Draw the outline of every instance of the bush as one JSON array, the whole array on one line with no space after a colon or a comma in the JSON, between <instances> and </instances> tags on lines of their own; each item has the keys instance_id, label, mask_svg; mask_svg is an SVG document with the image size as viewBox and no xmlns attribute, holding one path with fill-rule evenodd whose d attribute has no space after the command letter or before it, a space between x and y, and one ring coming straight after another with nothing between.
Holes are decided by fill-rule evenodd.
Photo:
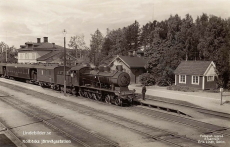
<instances>
[{"instance_id":1,"label":"bush","mask_svg":"<svg viewBox=\"0 0 230 147\"><path fill-rule=\"evenodd\" d=\"M230 79L227 84L227 89L230 90Z\"/></svg>"},{"instance_id":2,"label":"bush","mask_svg":"<svg viewBox=\"0 0 230 147\"><path fill-rule=\"evenodd\" d=\"M140 83L144 85L150 86L155 84L155 79L153 75L149 73L142 73L144 74L140 75Z\"/></svg>"},{"instance_id":3,"label":"bush","mask_svg":"<svg viewBox=\"0 0 230 147\"><path fill-rule=\"evenodd\" d=\"M195 92L199 90L196 88L185 86L171 85L173 86L168 86L167 89L170 90L178 91L189 92Z\"/></svg>"},{"instance_id":4,"label":"bush","mask_svg":"<svg viewBox=\"0 0 230 147\"><path fill-rule=\"evenodd\" d=\"M170 78L166 77L163 77L159 78L157 82L156 82L158 86L167 86L172 85L172 80Z\"/></svg>"}]
</instances>

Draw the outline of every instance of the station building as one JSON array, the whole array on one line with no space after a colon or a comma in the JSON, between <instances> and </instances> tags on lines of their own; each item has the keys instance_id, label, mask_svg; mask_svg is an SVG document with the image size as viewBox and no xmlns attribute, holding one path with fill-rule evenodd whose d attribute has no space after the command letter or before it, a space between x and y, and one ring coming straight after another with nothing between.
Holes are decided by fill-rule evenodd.
<instances>
[{"instance_id":1,"label":"station building","mask_svg":"<svg viewBox=\"0 0 230 147\"><path fill-rule=\"evenodd\" d=\"M191 87L204 90L207 89L215 89L216 87L217 72L216 67L213 61L182 61L179 65L174 72L175 76L175 85Z\"/></svg>"},{"instance_id":2,"label":"station building","mask_svg":"<svg viewBox=\"0 0 230 147\"><path fill-rule=\"evenodd\" d=\"M48 41L48 37L44 37L43 43L42 41L41 43L41 38L37 38L37 42L36 43L32 42L26 42L25 45L20 45L20 49L18 49L18 63L56 63L63 64L64 51L64 47L57 45L54 43L49 43ZM66 53L67 64L76 64L74 63L78 60L76 58L68 54L68 53L70 50L71 49L66 49L67 55Z\"/></svg>"}]
</instances>

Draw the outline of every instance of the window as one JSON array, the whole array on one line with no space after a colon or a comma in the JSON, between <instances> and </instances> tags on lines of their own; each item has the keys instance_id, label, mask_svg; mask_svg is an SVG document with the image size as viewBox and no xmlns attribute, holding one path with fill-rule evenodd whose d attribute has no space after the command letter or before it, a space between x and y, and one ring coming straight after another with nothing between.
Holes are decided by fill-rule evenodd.
<instances>
[{"instance_id":1,"label":"window","mask_svg":"<svg viewBox=\"0 0 230 147\"><path fill-rule=\"evenodd\" d=\"M192 76L192 84L199 84L199 76Z\"/></svg>"},{"instance_id":2,"label":"window","mask_svg":"<svg viewBox=\"0 0 230 147\"><path fill-rule=\"evenodd\" d=\"M63 71L59 71L58 73L59 75L63 75L65 73Z\"/></svg>"},{"instance_id":3,"label":"window","mask_svg":"<svg viewBox=\"0 0 230 147\"><path fill-rule=\"evenodd\" d=\"M179 83L186 83L186 75L179 75Z\"/></svg>"},{"instance_id":4,"label":"window","mask_svg":"<svg viewBox=\"0 0 230 147\"><path fill-rule=\"evenodd\" d=\"M32 59L36 59L35 54L36 53L32 53Z\"/></svg>"},{"instance_id":5,"label":"window","mask_svg":"<svg viewBox=\"0 0 230 147\"><path fill-rule=\"evenodd\" d=\"M28 59L29 58L29 54L27 53L25 53L25 59Z\"/></svg>"},{"instance_id":6,"label":"window","mask_svg":"<svg viewBox=\"0 0 230 147\"><path fill-rule=\"evenodd\" d=\"M207 76L207 81L214 81L214 76Z\"/></svg>"},{"instance_id":7,"label":"window","mask_svg":"<svg viewBox=\"0 0 230 147\"><path fill-rule=\"evenodd\" d=\"M41 75L43 75L43 70L41 70Z\"/></svg>"}]
</instances>

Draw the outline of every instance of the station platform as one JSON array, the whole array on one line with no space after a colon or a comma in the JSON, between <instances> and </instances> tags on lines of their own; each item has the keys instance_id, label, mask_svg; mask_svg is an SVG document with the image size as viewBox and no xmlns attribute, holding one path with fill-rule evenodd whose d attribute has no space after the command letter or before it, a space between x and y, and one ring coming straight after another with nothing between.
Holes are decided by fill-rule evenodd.
<instances>
[{"instance_id":1,"label":"station platform","mask_svg":"<svg viewBox=\"0 0 230 147\"><path fill-rule=\"evenodd\" d=\"M156 101L151 100L150 98L146 98L145 100L140 99L138 100L141 104L141 105L150 107L157 108L157 109L166 111L176 113L180 115L189 116L187 117L197 118L201 117L200 113L199 113L196 111L195 110L186 108L187 107L172 104L164 103Z\"/></svg>"},{"instance_id":2,"label":"station platform","mask_svg":"<svg viewBox=\"0 0 230 147\"><path fill-rule=\"evenodd\" d=\"M146 95L148 95L158 97L162 97L162 99L168 99L182 101L189 103L196 106L211 110L216 111L227 113L229 113L230 115L230 103L226 103L230 100L230 93L228 92L224 92L224 95L229 95L229 96L224 96L222 102L225 103L221 105L221 97L220 93L213 93L204 91L192 92L186 92L169 90L168 91L166 87L152 86L146 86L147 90ZM132 84L134 85L130 85L129 88L130 90L135 89L136 91L136 93L141 93L141 90L142 88L140 84ZM147 100L145 100L144 103L154 103ZM154 102L155 105L158 102ZM139 101L143 102L142 100Z\"/></svg>"}]
</instances>

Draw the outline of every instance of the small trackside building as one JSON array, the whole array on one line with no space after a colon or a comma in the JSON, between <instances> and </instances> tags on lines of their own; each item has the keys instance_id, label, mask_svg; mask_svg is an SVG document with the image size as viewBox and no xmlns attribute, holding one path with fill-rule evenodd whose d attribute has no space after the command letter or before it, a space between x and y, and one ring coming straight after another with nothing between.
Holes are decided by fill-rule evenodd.
<instances>
[{"instance_id":1,"label":"small trackside building","mask_svg":"<svg viewBox=\"0 0 230 147\"><path fill-rule=\"evenodd\" d=\"M174 72L175 76L175 85L191 87L204 90L207 89L215 89L216 87L216 77L218 76L217 74L216 67L213 61L182 61L179 65Z\"/></svg>"},{"instance_id":2,"label":"small trackside building","mask_svg":"<svg viewBox=\"0 0 230 147\"><path fill-rule=\"evenodd\" d=\"M146 59L142 57L134 56L128 55L130 56L119 56L115 57L109 65L108 65L111 69L112 70L116 70L116 68L118 65L122 65L123 71L128 73L130 75L131 81L130 81L132 84L137 83L139 83L139 79L140 75L146 72L145 65L147 63L147 59Z\"/></svg>"}]
</instances>

